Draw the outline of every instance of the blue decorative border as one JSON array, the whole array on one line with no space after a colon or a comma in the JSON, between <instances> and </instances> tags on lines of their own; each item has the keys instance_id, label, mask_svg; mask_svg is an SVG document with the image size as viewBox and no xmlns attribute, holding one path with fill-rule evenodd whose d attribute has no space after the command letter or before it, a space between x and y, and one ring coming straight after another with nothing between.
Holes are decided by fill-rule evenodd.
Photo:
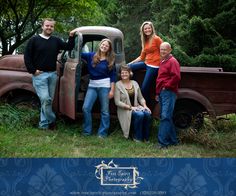
<instances>
[{"instance_id":1,"label":"blue decorative border","mask_svg":"<svg viewBox=\"0 0 236 196\"><path fill-rule=\"evenodd\" d=\"M96 196L105 195L109 196L116 195L150 195L155 196L164 195L171 196L175 195L182 196L198 195L205 196L231 196L236 195L236 158L175 158L115 158L111 159L107 158L48 158L42 159L20 158L0 158L0 195L19 196L60 196L75 195L86 196L91 195ZM109 169L116 172L108 172L115 178L120 178L118 171L123 175L127 175L130 179L134 177L133 183L121 184L114 184L116 183L105 184L101 182L102 177L101 175L103 170L109 171ZM134 173L130 173L132 170Z\"/></svg>"}]
</instances>

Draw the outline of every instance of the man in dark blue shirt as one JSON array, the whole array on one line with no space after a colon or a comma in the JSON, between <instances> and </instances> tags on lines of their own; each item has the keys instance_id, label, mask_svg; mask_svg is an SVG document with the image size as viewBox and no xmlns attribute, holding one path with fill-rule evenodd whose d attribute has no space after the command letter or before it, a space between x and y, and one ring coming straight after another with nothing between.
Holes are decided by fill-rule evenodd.
<instances>
[{"instance_id":1,"label":"man in dark blue shirt","mask_svg":"<svg viewBox=\"0 0 236 196\"><path fill-rule=\"evenodd\" d=\"M39 127L41 129L54 129L55 127L56 116L52 109L52 105L54 97L57 80L57 76L56 67L57 56L60 50L72 50L74 46L74 35L76 31L70 31L69 38L68 42L64 42L59 38L51 35L53 34L55 23L54 19L47 18L42 21L42 33L31 38L28 43L25 50L24 59L28 72L32 74L32 79L33 85L41 103L41 107Z\"/></svg>"}]
</instances>

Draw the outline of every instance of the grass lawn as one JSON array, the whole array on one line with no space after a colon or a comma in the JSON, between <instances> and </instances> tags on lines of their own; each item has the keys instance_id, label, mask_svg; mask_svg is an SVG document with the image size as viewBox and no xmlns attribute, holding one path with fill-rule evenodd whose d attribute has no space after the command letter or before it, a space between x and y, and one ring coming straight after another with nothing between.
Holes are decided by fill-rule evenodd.
<instances>
[{"instance_id":1,"label":"grass lawn","mask_svg":"<svg viewBox=\"0 0 236 196\"><path fill-rule=\"evenodd\" d=\"M39 111L29 108L16 108L0 102L0 158L17 157L44 158L48 157L73 158L95 158L99 157L112 158L123 158L138 157L142 158L147 157L162 157L166 158L193 157L201 158L206 157L236 157L236 115L229 115L220 120L213 122L208 119L205 120L204 126L198 133L194 130L189 130L180 134L181 145L169 148L165 150L160 150L155 148L157 143L156 138L158 124L158 120L154 120L151 132L151 139L150 143L137 143L131 140L127 140L123 137L118 120L112 119L111 123L110 134L106 139L101 139L96 136L96 128L99 123L98 119L94 121L94 135L86 137L81 135L82 125L82 118L76 121L72 121L62 117L58 117L56 131L43 131L36 128L38 121Z\"/></svg>"}]
</instances>

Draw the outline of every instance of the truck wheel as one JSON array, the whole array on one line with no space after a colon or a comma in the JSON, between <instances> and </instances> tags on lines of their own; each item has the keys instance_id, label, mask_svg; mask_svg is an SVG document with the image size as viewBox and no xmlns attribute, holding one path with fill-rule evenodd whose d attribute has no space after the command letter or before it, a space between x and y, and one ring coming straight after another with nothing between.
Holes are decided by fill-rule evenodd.
<instances>
[{"instance_id":1,"label":"truck wheel","mask_svg":"<svg viewBox=\"0 0 236 196\"><path fill-rule=\"evenodd\" d=\"M181 103L177 103L174 111L173 120L175 125L177 129L186 129L191 127L195 129L198 129L202 127L204 120L204 118L202 106L193 102L183 102Z\"/></svg>"},{"instance_id":2,"label":"truck wheel","mask_svg":"<svg viewBox=\"0 0 236 196\"><path fill-rule=\"evenodd\" d=\"M19 107L24 107L35 108L39 108L40 104L38 97L37 97L33 95L28 94L24 95L20 95L19 97L19 95L15 97L12 97L8 102L13 105Z\"/></svg>"}]
</instances>

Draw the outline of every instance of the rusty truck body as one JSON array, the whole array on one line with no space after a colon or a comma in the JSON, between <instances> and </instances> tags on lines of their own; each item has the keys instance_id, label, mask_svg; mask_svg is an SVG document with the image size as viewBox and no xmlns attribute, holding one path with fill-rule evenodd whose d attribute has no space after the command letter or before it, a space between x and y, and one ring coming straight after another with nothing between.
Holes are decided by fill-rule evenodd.
<instances>
[{"instance_id":1,"label":"rusty truck body","mask_svg":"<svg viewBox=\"0 0 236 196\"><path fill-rule=\"evenodd\" d=\"M221 68L191 67L181 67L181 80L174 113L174 120L176 127L182 128L186 128L194 124L201 125L204 119L202 114L207 114L212 117L216 117L222 115L236 112L236 73L232 72L224 72ZM104 38L109 38L112 42L115 54L115 63L117 71L121 65L125 64L124 41L123 33L119 29L110 27L100 26L86 26L77 28L74 50L68 51L62 51L58 57L57 69L58 79L57 88L54 103L54 108L56 112L74 119L80 114L87 87L89 75L86 70L86 62L81 57L82 52L89 52L96 51L99 41ZM32 76L27 72L22 55L7 55L0 58L0 98L13 103L30 102L38 100L32 85ZM153 117L158 118L159 105L155 100L155 82L154 80L150 93L152 103L148 103L153 112ZM134 72L134 79L141 84L146 70L139 70ZM116 117L116 107L113 100L111 101L110 110L112 115ZM99 104L95 104L93 114L99 113Z\"/></svg>"}]
</instances>

